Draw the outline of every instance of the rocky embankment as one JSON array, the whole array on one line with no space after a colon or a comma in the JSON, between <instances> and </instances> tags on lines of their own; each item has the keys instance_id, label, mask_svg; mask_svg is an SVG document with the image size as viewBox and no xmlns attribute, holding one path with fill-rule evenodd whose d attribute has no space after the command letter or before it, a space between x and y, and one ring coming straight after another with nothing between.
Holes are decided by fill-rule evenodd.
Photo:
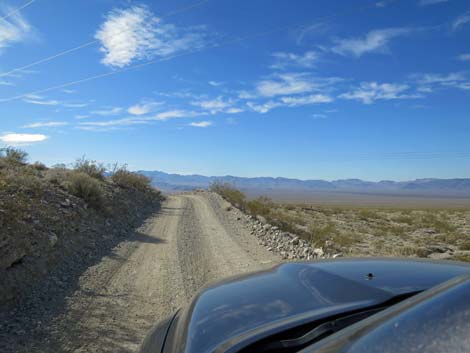
<instances>
[{"instance_id":1,"label":"rocky embankment","mask_svg":"<svg viewBox=\"0 0 470 353\"><path fill-rule=\"evenodd\" d=\"M97 261L147 217L158 209L161 199L159 192L146 192L118 186L109 179L99 181L101 207L91 207L87 201L70 193L67 184L72 171L47 169L43 167L37 168L31 165L5 166L0 171L0 301L1 313L5 313L6 308L24 307L32 303L45 302L52 300L51 294L56 295L67 290L85 269Z\"/></svg>"},{"instance_id":2,"label":"rocky embankment","mask_svg":"<svg viewBox=\"0 0 470 353\"><path fill-rule=\"evenodd\" d=\"M224 211L228 214L241 225L246 228L254 236L258 239L258 243L285 260L309 260L321 258L334 258L342 256L342 253L337 249L332 241L326 241L322 247L315 247L309 242L292 233L283 231L276 226L270 224L261 216L256 217L245 213L225 200L219 195L215 193L210 193L209 198L213 199L223 206Z\"/></svg>"}]
</instances>

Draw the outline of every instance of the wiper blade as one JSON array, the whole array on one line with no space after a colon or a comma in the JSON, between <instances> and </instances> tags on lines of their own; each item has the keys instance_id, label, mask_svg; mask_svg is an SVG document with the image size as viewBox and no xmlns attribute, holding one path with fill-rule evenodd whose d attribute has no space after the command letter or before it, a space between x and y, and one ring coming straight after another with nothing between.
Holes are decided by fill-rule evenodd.
<instances>
[{"instance_id":1,"label":"wiper blade","mask_svg":"<svg viewBox=\"0 0 470 353\"><path fill-rule=\"evenodd\" d=\"M257 347L257 351L261 353L273 353L290 352L296 349L300 349L304 347L328 336L344 328L364 319L386 308L385 307L368 310L335 319L324 323L317 326L308 332L299 337L271 342L267 343L261 347Z\"/></svg>"}]
</instances>

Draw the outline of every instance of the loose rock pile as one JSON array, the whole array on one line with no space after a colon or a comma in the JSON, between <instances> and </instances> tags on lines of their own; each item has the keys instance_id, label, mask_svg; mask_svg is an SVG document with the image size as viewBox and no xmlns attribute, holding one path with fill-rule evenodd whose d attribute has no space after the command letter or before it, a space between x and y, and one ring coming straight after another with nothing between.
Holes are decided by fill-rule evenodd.
<instances>
[{"instance_id":1,"label":"loose rock pile","mask_svg":"<svg viewBox=\"0 0 470 353\"><path fill-rule=\"evenodd\" d=\"M236 207L223 200L221 196L214 194L215 197L220 199L221 204L225 204L225 211L229 213L250 230L250 233L258 238L258 243L267 248L267 250L275 253L281 256L285 260L309 260L323 258L335 258L343 255L336 250L332 241L328 241L320 247L316 247L306 240L299 237L298 235L283 231L276 226L270 224L261 216L254 216L246 214Z\"/></svg>"}]
</instances>

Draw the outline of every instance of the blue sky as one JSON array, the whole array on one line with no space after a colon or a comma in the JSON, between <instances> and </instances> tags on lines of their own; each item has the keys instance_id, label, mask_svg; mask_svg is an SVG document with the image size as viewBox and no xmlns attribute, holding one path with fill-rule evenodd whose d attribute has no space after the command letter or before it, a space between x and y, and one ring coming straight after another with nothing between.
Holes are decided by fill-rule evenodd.
<instances>
[{"instance_id":1,"label":"blue sky","mask_svg":"<svg viewBox=\"0 0 470 353\"><path fill-rule=\"evenodd\" d=\"M62 1L42 0L9 0L0 4L0 144L18 146L28 151L32 160L41 160L47 164L68 163L83 155L99 161L128 163L131 169L161 170L186 174L257 176L280 176L313 179L361 178L365 180L470 177L470 2L463 0L327 1L296 0L122 1L100 0Z\"/></svg>"}]
</instances>

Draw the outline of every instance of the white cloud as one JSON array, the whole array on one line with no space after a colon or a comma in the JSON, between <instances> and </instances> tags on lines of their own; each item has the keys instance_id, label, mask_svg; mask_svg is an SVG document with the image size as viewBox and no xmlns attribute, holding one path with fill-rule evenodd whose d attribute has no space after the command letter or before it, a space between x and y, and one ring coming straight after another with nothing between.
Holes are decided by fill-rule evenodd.
<instances>
[{"instance_id":1,"label":"white cloud","mask_svg":"<svg viewBox=\"0 0 470 353\"><path fill-rule=\"evenodd\" d=\"M128 113L132 115L143 115L147 114L152 111L155 107L163 104L163 102L155 102L151 101L153 102L143 102L139 104L134 105L128 108Z\"/></svg>"},{"instance_id":2,"label":"white cloud","mask_svg":"<svg viewBox=\"0 0 470 353\"><path fill-rule=\"evenodd\" d=\"M19 145L32 143L39 142L46 140L48 138L46 135L40 134L23 134L13 133L9 133L1 136L0 137L0 141L1 141L7 144L15 145Z\"/></svg>"},{"instance_id":3,"label":"white cloud","mask_svg":"<svg viewBox=\"0 0 470 353\"><path fill-rule=\"evenodd\" d=\"M114 107L107 109L96 110L89 112L94 115L107 116L115 115L120 114L123 110L123 108L119 107Z\"/></svg>"},{"instance_id":4,"label":"white cloud","mask_svg":"<svg viewBox=\"0 0 470 353\"><path fill-rule=\"evenodd\" d=\"M30 104L40 105L55 106L60 104L60 102L56 100L48 100L41 96L36 95L32 94L28 94L24 96L23 101Z\"/></svg>"},{"instance_id":5,"label":"white cloud","mask_svg":"<svg viewBox=\"0 0 470 353\"><path fill-rule=\"evenodd\" d=\"M258 113L264 114L265 113L269 112L269 111L282 105L281 103L273 101L269 101L261 104L259 104L252 102L247 102L247 106L252 110Z\"/></svg>"},{"instance_id":6,"label":"white cloud","mask_svg":"<svg viewBox=\"0 0 470 353\"><path fill-rule=\"evenodd\" d=\"M297 106L314 104L325 103L329 103L333 101L333 100L334 99L329 96L322 94L313 94L315 95L310 95L298 97L283 97L282 96L281 101L285 104L292 107Z\"/></svg>"},{"instance_id":7,"label":"white cloud","mask_svg":"<svg viewBox=\"0 0 470 353\"><path fill-rule=\"evenodd\" d=\"M311 68L317 62L318 58L318 54L313 51L309 51L304 54L300 55L292 53L279 52L272 54L276 59L276 61L271 67L275 69L284 69L290 66L296 66L300 67Z\"/></svg>"},{"instance_id":8,"label":"white cloud","mask_svg":"<svg viewBox=\"0 0 470 353\"><path fill-rule=\"evenodd\" d=\"M256 87L256 90L258 94L264 97L272 97L280 95L286 95L299 94L308 92L312 91L315 87L311 79L307 78L305 74L295 73L288 73L284 74L279 74L276 79L263 80L258 83Z\"/></svg>"},{"instance_id":9,"label":"white cloud","mask_svg":"<svg viewBox=\"0 0 470 353\"><path fill-rule=\"evenodd\" d=\"M199 122L193 122L188 125L195 127L204 128L205 128L210 126L214 124L210 121L201 121Z\"/></svg>"},{"instance_id":10,"label":"white cloud","mask_svg":"<svg viewBox=\"0 0 470 353\"><path fill-rule=\"evenodd\" d=\"M177 118L186 118L204 115L206 115L206 113L202 113L191 111L180 110L176 109L177 110L172 110L159 113L152 119L154 120L158 120L162 121Z\"/></svg>"},{"instance_id":11,"label":"white cloud","mask_svg":"<svg viewBox=\"0 0 470 353\"><path fill-rule=\"evenodd\" d=\"M466 73L462 72L453 72L455 73L443 74L439 74L429 73L421 75L413 75L417 80L417 82L420 86L419 90L426 89L432 90L434 86L435 87L447 87L461 89L466 90L470 90L470 79Z\"/></svg>"},{"instance_id":12,"label":"white cloud","mask_svg":"<svg viewBox=\"0 0 470 353\"><path fill-rule=\"evenodd\" d=\"M67 122L51 121L49 122L42 122L34 123L23 126L25 128L32 128L51 127L58 127L68 125L68 123Z\"/></svg>"},{"instance_id":13,"label":"white cloud","mask_svg":"<svg viewBox=\"0 0 470 353\"><path fill-rule=\"evenodd\" d=\"M449 0L421 0L419 4L421 5L419 6L425 6L432 5L440 3L446 2Z\"/></svg>"},{"instance_id":14,"label":"white cloud","mask_svg":"<svg viewBox=\"0 0 470 353\"><path fill-rule=\"evenodd\" d=\"M370 52L386 52L388 43L391 39L408 34L411 30L404 28L391 28L387 29L375 30L369 32L364 38L356 38L340 39L336 40L336 44L332 49L333 52L343 55L351 55L358 57Z\"/></svg>"},{"instance_id":15,"label":"white cloud","mask_svg":"<svg viewBox=\"0 0 470 353\"><path fill-rule=\"evenodd\" d=\"M215 81L209 81L208 84L214 87L217 87L223 85L223 82Z\"/></svg>"},{"instance_id":16,"label":"white cloud","mask_svg":"<svg viewBox=\"0 0 470 353\"><path fill-rule=\"evenodd\" d=\"M0 51L5 48L16 42L22 42L26 40L33 32L31 25L25 20L19 12L17 12L4 19L0 19ZM11 9L6 9L5 13L11 13Z\"/></svg>"},{"instance_id":17,"label":"white cloud","mask_svg":"<svg viewBox=\"0 0 470 353\"><path fill-rule=\"evenodd\" d=\"M31 104L49 106L56 106L60 105L66 108L81 108L85 107L89 105L88 103L71 103L63 102L53 99L48 99L42 96L34 94L25 94L23 100L25 102Z\"/></svg>"},{"instance_id":18,"label":"white cloud","mask_svg":"<svg viewBox=\"0 0 470 353\"><path fill-rule=\"evenodd\" d=\"M4 80L0 81L0 86L14 86L14 85L13 83L8 81L2 81Z\"/></svg>"},{"instance_id":19,"label":"white cloud","mask_svg":"<svg viewBox=\"0 0 470 353\"><path fill-rule=\"evenodd\" d=\"M452 24L452 28L455 32L455 30L459 30L460 28L468 23L470 23L470 11L456 18Z\"/></svg>"},{"instance_id":20,"label":"white cloud","mask_svg":"<svg viewBox=\"0 0 470 353\"><path fill-rule=\"evenodd\" d=\"M135 60L150 59L156 57L166 57L180 51L186 50L192 48L197 48L203 46L203 38L201 34L193 31L179 29L173 25L169 24L164 24L161 19L157 18L146 6L134 6L127 9L115 9L108 14L105 21L96 34L95 38L101 41L102 47L100 49L105 55L101 62L105 65L109 66L122 68L130 64Z\"/></svg>"},{"instance_id":21,"label":"white cloud","mask_svg":"<svg viewBox=\"0 0 470 353\"><path fill-rule=\"evenodd\" d=\"M212 114L216 114L221 112L225 112L227 110L232 108L233 104L233 100L224 100L220 95L218 98L212 99L196 101L191 102L192 105L195 106L199 107L211 113Z\"/></svg>"},{"instance_id":22,"label":"white cloud","mask_svg":"<svg viewBox=\"0 0 470 353\"><path fill-rule=\"evenodd\" d=\"M327 115L318 113L314 114L312 114L312 118L317 119L323 119L327 118Z\"/></svg>"},{"instance_id":23,"label":"white cloud","mask_svg":"<svg viewBox=\"0 0 470 353\"><path fill-rule=\"evenodd\" d=\"M233 107L235 108L230 108L225 111L225 113L230 114L236 114L244 112L244 109L240 108L237 108Z\"/></svg>"},{"instance_id":24,"label":"white cloud","mask_svg":"<svg viewBox=\"0 0 470 353\"><path fill-rule=\"evenodd\" d=\"M467 54L462 54L458 56L458 59L462 61L470 61L470 53L465 53Z\"/></svg>"},{"instance_id":25,"label":"white cloud","mask_svg":"<svg viewBox=\"0 0 470 353\"><path fill-rule=\"evenodd\" d=\"M332 77L321 78L313 77L308 73L280 73L273 75L273 78L259 81L256 85L256 94L248 93L247 96L251 99L259 97L270 97L301 94L309 93L313 91L323 91L329 89L333 84L343 81L340 78Z\"/></svg>"},{"instance_id":26,"label":"white cloud","mask_svg":"<svg viewBox=\"0 0 470 353\"><path fill-rule=\"evenodd\" d=\"M86 119L90 117L89 115L75 115L75 119Z\"/></svg>"},{"instance_id":27,"label":"white cloud","mask_svg":"<svg viewBox=\"0 0 470 353\"><path fill-rule=\"evenodd\" d=\"M89 105L88 103L62 103L63 106L67 108L81 108L85 107Z\"/></svg>"},{"instance_id":28,"label":"white cloud","mask_svg":"<svg viewBox=\"0 0 470 353\"><path fill-rule=\"evenodd\" d=\"M101 128L105 127L128 126L128 125L147 124L149 123L149 119L129 118L121 118L123 119L118 119L106 121L88 121L79 123L79 126L86 127L101 127Z\"/></svg>"},{"instance_id":29,"label":"white cloud","mask_svg":"<svg viewBox=\"0 0 470 353\"><path fill-rule=\"evenodd\" d=\"M420 96L416 94L406 93L409 89L409 86L404 84L398 84L384 83L380 84L375 82L362 82L359 87L352 91L340 95L340 98L348 99L353 100L358 100L365 104L371 104L378 100L388 100L403 99L420 98Z\"/></svg>"}]
</instances>

